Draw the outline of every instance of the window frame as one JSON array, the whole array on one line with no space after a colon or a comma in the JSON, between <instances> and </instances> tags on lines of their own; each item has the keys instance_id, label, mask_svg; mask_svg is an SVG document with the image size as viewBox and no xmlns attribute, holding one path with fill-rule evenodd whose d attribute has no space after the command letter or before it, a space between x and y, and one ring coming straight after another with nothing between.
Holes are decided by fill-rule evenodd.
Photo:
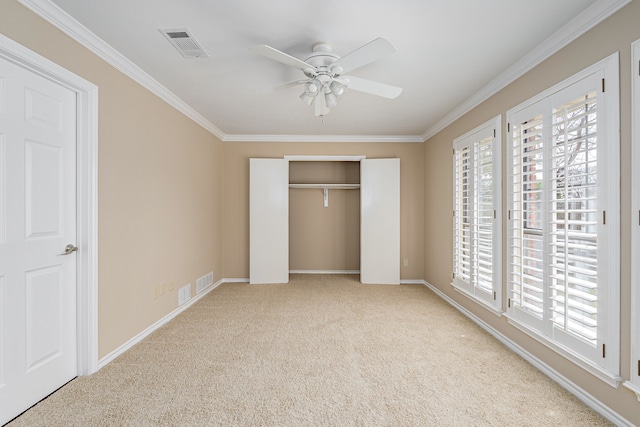
<instances>
[{"instance_id":1,"label":"window frame","mask_svg":"<svg viewBox=\"0 0 640 427\"><path fill-rule=\"evenodd\" d=\"M457 138L453 142L453 207L454 213L453 236L453 268L451 285L458 291L482 305L498 316L502 315L503 309L502 286L502 116L498 115L492 119L478 126ZM491 293L481 288L476 277L472 277L469 281L464 280L456 275L456 265L459 260L456 245L457 222L459 218L457 192L463 190L457 188L457 153L465 148L469 149L470 157L471 204L470 227L474 226L478 220L478 206L476 190L476 177L479 172L478 167L475 162L478 143L492 137L491 147L492 185L491 195L494 217L492 221L491 264L491 274L492 280Z\"/></svg>"},{"instance_id":2,"label":"window frame","mask_svg":"<svg viewBox=\"0 0 640 427\"><path fill-rule=\"evenodd\" d=\"M506 282L508 307L506 313L509 323L612 386L617 388L621 381L620 372L620 261L620 176L619 157L620 147L619 126L620 122L619 103L619 56L617 52L507 111L508 134L507 179L507 278ZM512 160L514 141L512 123L521 123L522 118L533 118L542 113L543 127L543 140L548 148L543 148L543 183L550 183L551 160L552 124L553 108L563 104L554 105L554 98L595 78L603 80L603 91L598 90L598 139L607 143L598 145L598 212L606 211L606 224L599 221L597 237L598 241L598 295L597 310L598 314L597 349L606 344L606 357L596 357L593 347L587 352L573 341L567 342L553 327L553 321L549 311L550 282L547 270L550 263L548 259L543 262L542 283L541 314L538 320L510 302L514 292L513 275L518 273L513 264L514 250L513 246L515 217L514 205L518 200L513 191L515 179ZM550 254L551 244L547 225L543 224L545 232L542 238L543 254ZM541 211L548 216L549 190L543 185L543 200Z\"/></svg>"},{"instance_id":3,"label":"window frame","mask_svg":"<svg viewBox=\"0 0 640 427\"><path fill-rule=\"evenodd\" d=\"M631 167L632 179L631 236L631 305L630 309L631 315L630 358L630 379L623 384L635 393L640 401L640 281L640 265L636 260L640 259L640 170L636 167ZM640 160L640 67L640 39L631 44L632 58L631 64L632 88L632 116L631 120L632 142L632 164L637 165Z\"/></svg>"}]
</instances>

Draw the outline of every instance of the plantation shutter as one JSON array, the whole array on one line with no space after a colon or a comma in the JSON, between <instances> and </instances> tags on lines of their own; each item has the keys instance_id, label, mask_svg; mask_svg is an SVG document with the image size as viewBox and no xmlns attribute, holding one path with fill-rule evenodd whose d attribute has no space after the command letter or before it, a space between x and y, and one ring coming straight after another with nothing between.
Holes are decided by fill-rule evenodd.
<instances>
[{"instance_id":1,"label":"plantation shutter","mask_svg":"<svg viewBox=\"0 0 640 427\"><path fill-rule=\"evenodd\" d=\"M500 120L496 119L454 140L454 257L454 271L453 285L468 294L496 308L500 308L500 263L499 249L501 244L499 219L497 213L499 209L500 193L499 179L494 178L499 175L500 147L496 142Z\"/></svg>"},{"instance_id":2,"label":"plantation shutter","mask_svg":"<svg viewBox=\"0 0 640 427\"><path fill-rule=\"evenodd\" d=\"M595 72L574 81L509 112L508 116L510 135L508 161L509 166L508 181L509 208L508 233L508 315L510 319L524 326L565 351L601 366L616 366L615 355L609 358L604 344L614 337L617 313L609 308L614 303L615 256L616 250L615 229L616 216L605 218L606 211L615 212L616 175L612 143L607 144L615 135L606 124L605 106L616 105L605 103L602 73ZM606 219L613 224L605 227Z\"/></svg>"},{"instance_id":3,"label":"plantation shutter","mask_svg":"<svg viewBox=\"0 0 640 427\"><path fill-rule=\"evenodd\" d=\"M472 262L473 243L472 230L473 175L471 171L472 148L467 145L454 151L455 165L455 183L454 187L455 191L454 230L454 278L458 281L463 282L466 286L470 285L472 278L472 271L473 267Z\"/></svg>"},{"instance_id":4,"label":"plantation shutter","mask_svg":"<svg viewBox=\"0 0 640 427\"><path fill-rule=\"evenodd\" d=\"M512 202L511 207L511 237L509 241L511 257L510 262L510 278L511 284L510 307L518 307L517 317L541 329L545 308L545 300L544 279L545 275L544 254L544 217L545 211L543 187L544 183L544 154L546 133L542 111L545 105L541 102L530 107L513 117L512 134L511 167L512 178L511 185Z\"/></svg>"},{"instance_id":5,"label":"plantation shutter","mask_svg":"<svg viewBox=\"0 0 640 427\"><path fill-rule=\"evenodd\" d=\"M474 275L477 279L476 286L488 293L493 293L493 233L494 211L493 144L493 136L487 136L475 143L474 158L474 170L476 174L474 181L474 200L475 208L473 235L475 254Z\"/></svg>"},{"instance_id":6,"label":"plantation shutter","mask_svg":"<svg viewBox=\"0 0 640 427\"><path fill-rule=\"evenodd\" d=\"M597 103L596 92L592 91L554 108L550 180L550 243L552 320L555 328L568 332L595 346L597 342L597 275L598 259L597 228L598 224L597 191L598 164L597 160Z\"/></svg>"}]
</instances>

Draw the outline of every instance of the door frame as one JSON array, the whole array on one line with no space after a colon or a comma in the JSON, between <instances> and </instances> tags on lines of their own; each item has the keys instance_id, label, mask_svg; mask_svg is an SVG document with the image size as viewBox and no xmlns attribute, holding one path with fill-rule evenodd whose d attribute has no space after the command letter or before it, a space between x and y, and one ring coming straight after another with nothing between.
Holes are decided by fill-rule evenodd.
<instances>
[{"instance_id":1,"label":"door frame","mask_svg":"<svg viewBox=\"0 0 640 427\"><path fill-rule=\"evenodd\" d=\"M0 33L0 57L26 70L41 76L76 93L76 174L77 180L76 189L77 247L78 245L76 279L77 289L77 345L78 375L90 375L98 370L98 239L97 203L98 189L97 183L98 157L98 87Z\"/></svg>"}]
</instances>

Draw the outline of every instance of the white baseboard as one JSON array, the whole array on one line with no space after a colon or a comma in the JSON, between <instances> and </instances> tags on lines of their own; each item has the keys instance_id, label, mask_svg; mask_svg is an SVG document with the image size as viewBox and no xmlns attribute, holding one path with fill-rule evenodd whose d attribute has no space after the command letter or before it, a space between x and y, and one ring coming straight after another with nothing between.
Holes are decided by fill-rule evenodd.
<instances>
[{"instance_id":1,"label":"white baseboard","mask_svg":"<svg viewBox=\"0 0 640 427\"><path fill-rule=\"evenodd\" d=\"M360 270L290 270L289 273L292 274L350 274L354 275L356 274L360 274Z\"/></svg>"},{"instance_id":2,"label":"white baseboard","mask_svg":"<svg viewBox=\"0 0 640 427\"><path fill-rule=\"evenodd\" d=\"M121 355L155 331L184 311L196 302L221 284L227 281L227 279L222 279L217 282L204 289L186 302L153 324L107 355L99 360L96 372L100 369L108 364Z\"/></svg>"},{"instance_id":3,"label":"white baseboard","mask_svg":"<svg viewBox=\"0 0 640 427\"><path fill-rule=\"evenodd\" d=\"M499 341L528 362L575 396L592 409L597 412L617 426L625 426L634 427L634 425L610 408L590 394L554 369L503 334L466 309L434 286L424 280L420 282L479 326L494 337Z\"/></svg>"},{"instance_id":4,"label":"white baseboard","mask_svg":"<svg viewBox=\"0 0 640 427\"><path fill-rule=\"evenodd\" d=\"M249 283L250 279L248 278L224 278L220 280L223 283Z\"/></svg>"},{"instance_id":5,"label":"white baseboard","mask_svg":"<svg viewBox=\"0 0 640 427\"><path fill-rule=\"evenodd\" d=\"M424 285L425 283L425 281L424 280L416 279L402 279L404 280L400 280L400 284L417 284Z\"/></svg>"}]
</instances>

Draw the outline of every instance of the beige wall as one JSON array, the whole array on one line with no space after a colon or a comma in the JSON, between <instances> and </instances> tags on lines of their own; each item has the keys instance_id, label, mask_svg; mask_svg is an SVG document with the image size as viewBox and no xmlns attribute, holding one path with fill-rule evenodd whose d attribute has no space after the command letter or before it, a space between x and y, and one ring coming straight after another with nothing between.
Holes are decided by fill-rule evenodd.
<instances>
[{"instance_id":1,"label":"beige wall","mask_svg":"<svg viewBox=\"0 0 640 427\"><path fill-rule=\"evenodd\" d=\"M249 278L249 161L251 157L281 158L285 155L364 155L370 158L400 158L401 172L401 258L409 258L409 267L401 266L401 279L422 279L424 275L423 265L424 261L424 205L423 144L404 143L247 143L230 142L225 144L225 184L224 199L225 221L224 234L225 278ZM347 225L354 221L353 213L356 193L340 194L334 191L330 195L330 208L322 209L322 195L320 191L314 196L313 190L295 190L292 200L295 206L300 206L308 216L307 220L310 225L317 219L325 226L334 227L333 239L321 239L316 231L309 231L310 239L298 235L294 236L293 245L306 253L314 254L318 259L301 260L294 256L290 268L313 269L317 266L327 267L318 269L359 269L359 252L356 248L358 234L349 235L349 241L340 242L336 230L347 230ZM332 249L339 246L348 256L342 263L330 255ZM303 221L296 211L293 216L299 221ZM296 221L294 230L300 229ZM301 196L297 191L306 191Z\"/></svg>"},{"instance_id":2,"label":"beige wall","mask_svg":"<svg viewBox=\"0 0 640 427\"><path fill-rule=\"evenodd\" d=\"M497 318L450 288L452 221L451 142L456 137L617 50L621 55L621 160L622 222L621 263L622 375L629 379L630 257L630 43L640 37L640 2L636 1L423 144L351 143L222 143L213 136L13 0L1 0L0 27L2 33L99 86L99 354L102 358L177 307L177 288L212 270L215 278L247 278L249 273L249 157L280 157L286 154L365 155L372 158L393 157L401 158L401 258L409 259L409 267L401 267L401 279L425 279L469 310L634 423L640 425L640 405L633 394L622 387L616 391L508 325L504 318ZM311 265L294 258L292 268L350 269L356 265L355 236L345 236L353 228L354 194L330 194L330 208L323 211L321 197L310 192L291 198L299 223L296 228L305 229L304 221L321 222L336 226L336 232ZM321 235L309 240L297 232L292 243L302 251L312 251ZM338 245L345 251L342 266L324 256ZM165 293L154 298L154 289L164 286ZM345 242L334 240L343 234Z\"/></svg>"},{"instance_id":3,"label":"beige wall","mask_svg":"<svg viewBox=\"0 0 640 427\"><path fill-rule=\"evenodd\" d=\"M429 140L425 144L425 279L486 322L509 337L636 425L640 425L640 404L633 393L622 386L617 390L590 375L508 325L504 317L498 318L452 289L449 278L452 262L452 165L451 152L453 139L499 114L504 115L507 110L577 72L617 51L620 52L621 113L621 277L621 365L623 378L629 379L630 313L630 227L631 173L630 102L631 84L630 43L640 38L640 2L634 1L620 11L476 108ZM506 277L506 252L503 257L504 272L502 277ZM506 200L506 190L503 185L503 200ZM506 135L506 125L502 135Z\"/></svg>"},{"instance_id":4,"label":"beige wall","mask_svg":"<svg viewBox=\"0 0 640 427\"><path fill-rule=\"evenodd\" d=\"M3 34L91 82L99 86L99 160L98 164L99 242L99 357L105 356L172 311L177 307L177 288L190 283L195 294L195 279L213 270L217 281L221 277L223 269L221 251L223 145L215 137L136 83L122 74L13 0L1 0L0 25ZM156 286L164 294L153 297Z\"/></svg>"}]
</instances>

